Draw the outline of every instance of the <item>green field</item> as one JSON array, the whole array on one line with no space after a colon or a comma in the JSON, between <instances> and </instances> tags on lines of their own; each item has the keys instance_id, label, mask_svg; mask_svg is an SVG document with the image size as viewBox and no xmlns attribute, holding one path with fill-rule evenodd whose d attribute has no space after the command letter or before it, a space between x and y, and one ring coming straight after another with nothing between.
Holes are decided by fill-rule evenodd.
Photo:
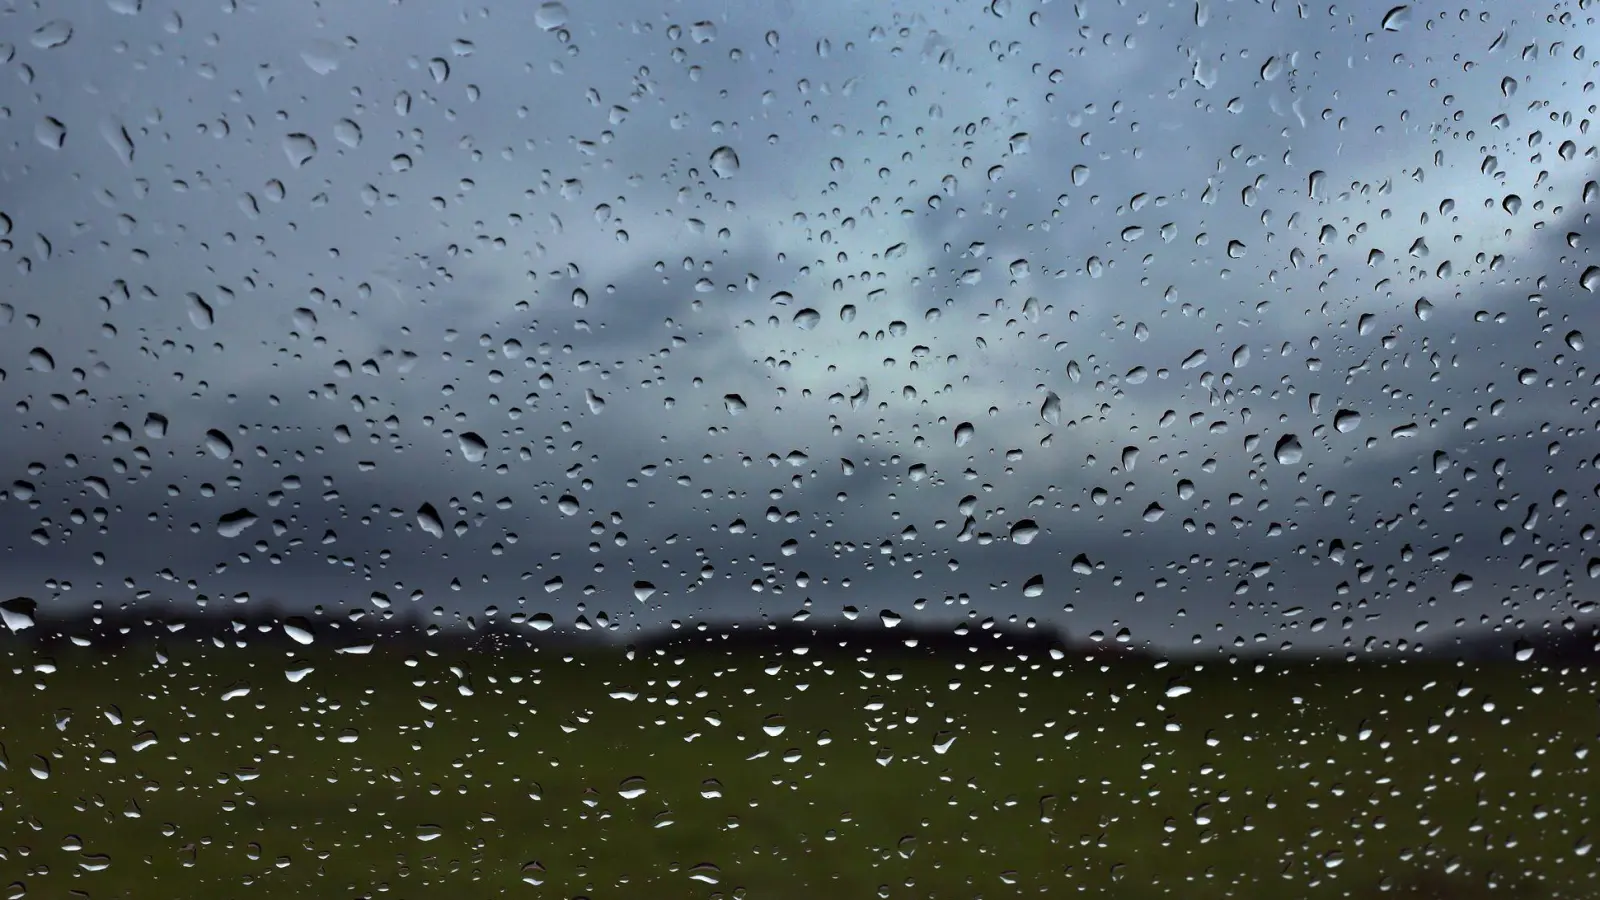
<instances>
[{"instance_id":1,"label":"green field","mask_svg":"<svg viewBox=\"0 0 1600 900\"><path fill-rule=\"evenodd\" d=\"M5 650L0 809L0 887L8 897L423 897L818 897L982 898L1079 892L1110 897L1373 897L1448 882L1451 896L1600 897L1591 797L1600 797L1600 771L1586 755L1600 742L1596 680L1592 672L1514 665L1320 663L1256 672L1252 663L1109 666L1076 660L903 659L869 663L847 655L598 652L408 656L381 646L369 656L179 647L162 663L153 645L121 652ZM285 672L308 665L314 670L292 683Z\"/></svg>"}]
</instances>

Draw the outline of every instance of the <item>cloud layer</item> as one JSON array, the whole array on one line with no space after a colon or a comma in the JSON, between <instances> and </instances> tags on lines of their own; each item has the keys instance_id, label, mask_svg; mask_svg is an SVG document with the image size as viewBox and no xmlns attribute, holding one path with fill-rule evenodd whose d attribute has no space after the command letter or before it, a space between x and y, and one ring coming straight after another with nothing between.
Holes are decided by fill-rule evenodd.
<instances>
[{"instance_id":1,"label":"cloud layer","mask_svg":"<svg viewBox=\"0 0 1600 900\"><path fill-rule=\"evenodd\" d=\"M903 615L1037 619L1174 647L1445 640L1459 626L1556 627L1593 609L1595 377L1586 360L1595 325L1593 77L1580 18L1461 16L1363 2L1333 9L1213 2L1147 11L1104 4L1002 2L923 13L851 3L560 6L196 6L86 0L9 14L4 69L2 392L11 418L0 456L13 489L0 508L5 590L50 604L244 602L355 608L377 590L450 619L495 607L571 617L601 611L622 630L686 621L892 608Z\"/></svg>"}]
</instances>

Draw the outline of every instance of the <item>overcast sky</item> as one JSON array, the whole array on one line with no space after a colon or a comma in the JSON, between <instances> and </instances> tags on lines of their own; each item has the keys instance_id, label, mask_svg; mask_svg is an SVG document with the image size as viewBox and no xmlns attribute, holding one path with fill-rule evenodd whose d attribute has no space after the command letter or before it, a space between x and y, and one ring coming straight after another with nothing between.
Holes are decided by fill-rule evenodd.
<instances>
[{"instance_id":1,"label":"overcast sky","mask_svg":"<svg viewBox=\"0 0 1600 900\"><path fill-rule=\"evenodd\" d=\"M1 589L51 607L122 603L368 607L373 591L424 612L606 616L626 631L672 621L813 615L1021 617L1172 646L1265 638L1265 646L1449 638L1457 623L1582 621L1594 597L1596 380L1583 335L1600 336L1593 236L1595 65L1581 50L1594 22L1573 3L1536 8L1227 2L761 3L195 3L82 0L0 10L0 302L0 464L12 490L0 505Z\"/></svg>"}]
</instances>

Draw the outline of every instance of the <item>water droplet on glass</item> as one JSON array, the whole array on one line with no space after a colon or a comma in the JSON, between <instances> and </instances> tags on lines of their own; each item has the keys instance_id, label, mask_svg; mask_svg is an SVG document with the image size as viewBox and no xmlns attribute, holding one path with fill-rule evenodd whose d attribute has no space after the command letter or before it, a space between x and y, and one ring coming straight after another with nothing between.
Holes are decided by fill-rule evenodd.
<instances>
[{"instance_id":1,"label":"water droplet on glass","mask_svg":"<svg viewBox=\"0 0 1600 900\"><path fill-rule=\"evenodd\" d=\"M458 443L460 451L466 460L470 462L482 462L488 452L488 446L482 437L474 432L469 431L458 434Z\"/></svg>"},{"instance_id":2,"label":"water droplet on glass","mask_svg":"<svg viewBox=\"0 0 1600 900\"><path fill-rule=\"evenodd\" d=\"M633 594L638 602L645 602L657 591L656 587L651 583L647 581L636 581L633 586Z\"/></svg>"},{"instance_id":3,"label":"water droplet on glass","mask_svg":"<svg viewBox=\"0 0 1600 900\"><path fill-rule=\"evenodd\" d=\"M363 133L359 125L349 118L341 119L335 124L334 133L336 140L350 148L357 148L362 141Z\"/></svg>"},{"instance_id":4,"label":"water droplet on glass","mask_svg":"<svg viewBox=\"0 0 1600 900\"><path fill-rule=\"evenodd\" d=\"M57 118L47 116L40 120L35 129L35 136L37 141L47 148L55 150L60 149L64 146L67 135L67 126Z\"/></svg>"},{"instance_id":5,"label":"water droplet on glass","mask_svg":"<svg viewBox=\"0 0 1600 900\"><path fill-rule=\"evenodd\" d=\"M33 46L39 49L54 49L67 43L72 37L74 30L71 23L62 19L56 19L48 22L38 27L32 34L30 40Z\"/></svg>"},{"instance_id":6,"label":"water droplet on glass","mask_svg":"<svg viewBox=\"0 0 1600 900\"><path fill-rule=\"evenodd\" d=\"M740 159L732 147L722 146L714 150L710 157L710 167L713 173L719 178L726 179L731 178L740 169Z\"/></svg>"},{"instance_id":7,"label":"water droplet on glass","mask_svg":"<svg viewBox=\"0 0 1600 900\"><path fill-rule=\"evenodd\" d=\"M618 788L618 794L624 799L633 800L647 793L646 781L642 776L632 776L622 780Z\"/></svg>"},{"instance_id":8,"label":"water droplet on glass","mask_svg":"<svg viewBox=\"0 0 1600 900\"><path fill-rule=\"evenodd\" d=\"M225 459L232 455L234 449L230 439L220 431L213 429L207 431L204 439L205 447L216 459Z\"/></svg>"},{"instance_id":9,"label":"water droplet on glass","mask_svg":"<svg viewBox=\"0 0 1600 900\"><path fill-rule=\"evenodd\" d=\"M418 509L416 513L416 520L420 528L426 533L435 538L442 538L444 534L444 526L438 513L431 503L424 502Z\"/></svg>"},{"instance_id":10,"label":"water droplet on glass","mask_svg":"<svg viewBox=\"0 0 1600 900\"><path fill-rule=\"evenodd\" d=\"M1358 411L1347 409L1341 409L1334 414L1334 424L1337 431L1341 433L1349 433L1355 431L1361 425L1361 416Z\"/></svg>"},{"instance_id":11,"label":"water droplet on glass","mask_svg":"<svg viewBox=\"0 0 1600 900\"><path fill-rule=\"evenodd\" d=\"M568 10L564 3L551 1L540 4L535 13L535 24L544 31L552 31L560 28L565 25L568 20Z\"/></svg>"},{"instance_id":12,"label":"water droplet on glass","mask_svg":"<svg viewBox=\"0 0 1600 900\"><path fill-rule=\"evenodd\" d=\"M1286 434L1277 441L1274 450L1274 455L1278 463L1285 465L1293 465L1299 463L1303 456L1303 448L1295 434Z\"/></svg>"},{"instance_id":13,"label":"water droplet on glass","mask_svg":"<svg viewBox=\"0 0 1600 900\"><path fill-rule=\"evenodd\" d=\"M1041 405L1040 412L1041 419L1047 424L1054 427L1059 425L1062 405L1060 396L1053 392L1049 392Z\"/></svg>"},{"instance_id":14,"label":"water droplet on glass","mask_svg":"<svg viewBox=\"0 0 1600 900\"><path fill-rule=\"evenodd\" d=\"M969 422L963 422L954 428L953 438L956 447L961 447L966 445L972 440L975 435L975 427Z\"/></svg>"},{"instance_id":15,"label":"water droplet on glass","mask_svg":"<svg viewBox=\"0 0 1600 900\"><path fill-rule=\"evenodd\" d=\"M1023 590L1023 596L1027 598L1035 598L1043 595L1045 588L1045 582L1042 574L1037 574L1032 576L1025 582Z\"/></svg>"},{"instance_id":16,"label":"water droplet on glass","mask_svg":"<svg viewBox=\"0 0 1600 900\"><path fill-rule=\"evenodd\" d=\"M11 632L18 632L35 626L35 616L37 608L37 602L30 598L24 597L16 597L0 603L0 624L4 624Z\"/></svg>"},{"instance_id":17,"label":"water droplet on glass","mask_svg":"<svg viewBox=\"0 0 1600 900\"><path fill-rule=\"evenodd\" d=\"M538 886L543 884L547 876L546 870L542 863L535 861L524 864L521 868L521 878L524 882L534 886Z\"/></svg>"},{"instance_id":18,"label":"water droplet on glass","mask_svg":"<svg viewBox=\"0 0 1600 900\"><path fill-rule=\"evenodd\" d=\"M306 618L298 616L292 616L285 619L283 623L283 629L288 636L298 644L305 645L313 643L314 637L310 623Z\"/></svg>"},{"instance_id":19,"label":"water droplet on glass","mask_svg":"<svg viewBox=\"0 0 1600 900\"><path fill-rule=\"evenodd\" d=\"M1015 544L1022 546L1028 545L1039 535L1041 530L1033 519L1023 519L1014 524L1010 531L1010 540Z\"/></svg>"},{"instance_id":20,"label":"water droplet on glass","mask_svg":"<svg viewBox=\"0 0 1600 900\"><path fill-rule=\"evenodd\" d=\"M1581 286L1586 290L1592 293L1596 292L1600 292L1600 266L1589 266L1581 275L1579 281Z\"/></svg>"},{"instance_id":21,"label":"water droplet on glass","mask_svg":"<svg viewBox=\"0 0 1600 900\"><path fill-rule=\"evenodd\" d=\"M286 135L283 139L282 148L292 167L298 168L306 164L316 155L317 147L313 138L306 134L297 132Z\"/></svg>"},{"instance_id":22,"label":"water droplet on glass","mask_svg":"<svg viewBox=\"0 0 1600 900\"><path fill-rule=\"evenodd\" d=\"M218 518L216 529L220 536L231 539L238 537L258 521L259 517L247 508L241 508L225 514Z\"/></svg>"},{"instance_id":23,"label":"water droplet on glass","mask_svg":"<svg viewBox=\"0 0 1600 900\"><path fill-rule=\"evenodd\" d=\"M743 412L748 408L746 403L742 397L738 394L727 394L723 397L723 401L726 412L730 415L738 415Z\"/></svg>"},{"instance_id":24,"label":"water droplet on glass","mask_svg":"<svg viewBox=\"0 0 1600 900\"><path fill-rule=\"evenodd\" d=\"M799 311L793 316L793 323L800 329L804 331L809 331L817 327L821 319L820 313L816 309L807 308Z\"/></svg>"},{"instance_id":25,"label":"water droplet on glass","mask_svg":"<svg viewBox=\"0 0 1600 900\"><path fill-rule=\"evenodd\" d=\"M692 866L688 871L688 877L692 880L708 884L718 884L721 878L721 871L719 867L709 862L704 862Z\"/></svg>"},{"instance_id":26,"label":"water droplet on glass","mask_svg":"<svg viewBox=\"0 0 1600 900\"><path fill-rule=\"evenodd\" d=\"M1381 21L1381 26L1384 31L1395 32L1402 30L1408 24L1410 17L1410 8L1407 4L1391 8L1383 17Z\"/></svg>"}]
</instances>

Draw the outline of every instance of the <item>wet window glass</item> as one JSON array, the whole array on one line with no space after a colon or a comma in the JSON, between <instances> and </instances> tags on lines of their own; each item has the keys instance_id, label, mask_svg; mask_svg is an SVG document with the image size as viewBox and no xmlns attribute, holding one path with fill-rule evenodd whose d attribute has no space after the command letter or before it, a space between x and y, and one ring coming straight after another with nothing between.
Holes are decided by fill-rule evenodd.
<instances>
[{"instance_id":1,"label":"wet window glass","mask_svg":"<svg viewBox=\"0 0 1600 900\"><path fill-rule=\"evenodd\" d=\"M18 0L0 16L0 897L672 897L1573 898L1598 896L1600 487L1600 248L1594 4L1000 0L972 3L754 2Z\"/></svg>"}]
</instances>

